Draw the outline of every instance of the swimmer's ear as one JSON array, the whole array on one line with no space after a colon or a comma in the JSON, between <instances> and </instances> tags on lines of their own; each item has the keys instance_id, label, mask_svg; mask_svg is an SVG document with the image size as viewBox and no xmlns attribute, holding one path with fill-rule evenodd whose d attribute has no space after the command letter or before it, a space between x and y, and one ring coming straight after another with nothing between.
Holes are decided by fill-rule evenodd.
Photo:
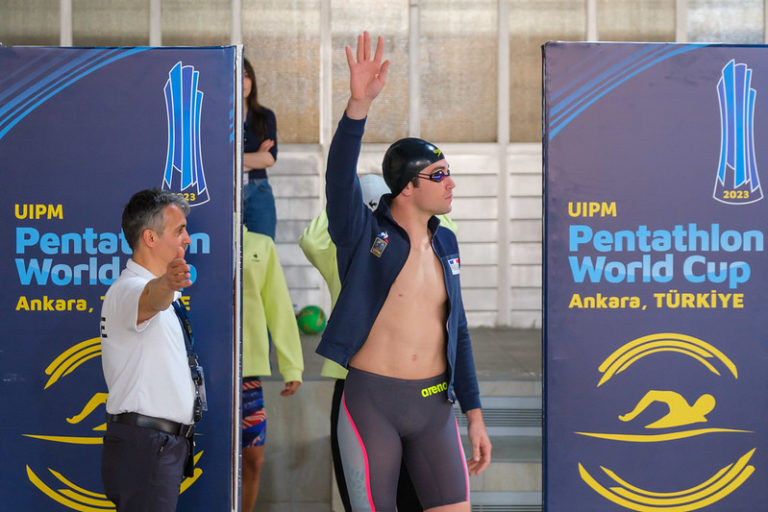
<instances>
[{"instance_id":1,"label":"swimmer's ear","mask_svg":"<svg viewBox=\"0 0 768 512\"><path fill-rule=\"evenodd\" d=\"M415 186L413 182L409 181L406 186L402 189L399 195L402 195L406 197L412 195L415 188Z\"/></svg>"}]
</instances>

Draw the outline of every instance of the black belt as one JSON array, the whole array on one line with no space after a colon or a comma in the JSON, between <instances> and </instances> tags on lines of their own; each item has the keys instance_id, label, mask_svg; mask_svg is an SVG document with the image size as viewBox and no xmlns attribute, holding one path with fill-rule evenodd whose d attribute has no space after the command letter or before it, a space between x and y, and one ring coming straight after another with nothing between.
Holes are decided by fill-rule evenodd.
<instances>
[{"instance_id":1,"label":"black belt","mask_svg":"<svg viewBox=\"0 0 768 512\"><path fill-rule=\"evenodd\" d=\"M194 434L194 424L188 425L160 418L148 416L132 412L117 414L107 414L107 422L111 422L153 429L166 433L180 436L190 439Z\"/></svg>"}]
</instances>

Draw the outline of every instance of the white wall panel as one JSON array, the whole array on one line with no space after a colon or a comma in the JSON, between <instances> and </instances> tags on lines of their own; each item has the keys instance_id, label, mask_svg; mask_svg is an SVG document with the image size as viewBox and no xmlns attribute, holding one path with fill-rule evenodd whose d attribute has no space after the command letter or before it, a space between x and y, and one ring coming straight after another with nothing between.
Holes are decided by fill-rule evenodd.
<instances>
[{"instance_id":1,"label":"white wall panel","mask_svg":"<svg viewBox=\"0 0 768 512\"><path fill-rule=\"evenodd\" d=\"M456 222L458 231L458 240L461 248L466 244L473 242L495 242L498 237L498 222L495 220L481 220L463 219Z\"/></svg>"},{"instance_id":2,"label":"white wall panel","mask_svg":"<svg viewBox=\"0 0 768 512\"><path fill-rule=\"evenodd\" d=\"M489 219L496 220L498 216L498 207L496 198L482 198L462 197L455 193L453 201L453 208L451 212L451 218L457 221L467 219Z\"/></svg>"},{"instance_id":3,"label":"white wall panel","mask_svg":"<svg viewBox=\"0 0 768 512\"><path fill-rule=\"evenodd\" d=\"M541 172L537 174L511 174L509 182L509 196L517 197L526 196L541 197L542 193L542 183Z\"/></svg>"},{"instance_id":4,"label":"white wall panel","mask_svg":"<svg viewBox=\"0 0 768 512\"><path fill-rule=\"evenodd\" d=\"M513 285L513 290L517 287L536 287L541 288L542 280L542 265L530 264L524 265L518 264L516 265L511 265L510 272L510 280Z\"/></svg>"},{"instance_id":5,"label":"white wall panel","mask_svg":"<svg viewBox=\"0 0 768 512\"><path fill-rule=\"evenodd\" d=\"M278 219L303 219L310 220L316 216L319 212L321 207L320 199L316 198L306 199L308 198L286 197L276 197L275 199Z\"/></svg>"},{"instance_id":6,"label":"white wall panel","mask_svg":"<svg viewBox=\"0 0 768 512\"><path fill-rule=\"evenodd\" d=\"M465 308L465 309L473 311L491 311L495 312L497 309L497 294L495 288L462 288L462 296Z\"/></svg>"},{"instance_id":7,"label":"white wall panel","mask_svg":"<svg viewBox=\"0 0 768 512\"><path fill-rule=\"evenodd\" d=\"M472 265L462 264L461 269L461 279L463 290L471 287L494 288L498 287L497 268L495 265Z\"/></svg>"},{"instance_id":8,"label":"white wall panel","mask_svg":"<svg viewBox=\"0 0 768 512\"><path fill-rule=\"evenodd\" d=\"M510 246L510 264L522 264L526 265L531 264L542 264L541 243L512 243Z\"/></svg>"},{"instance_id":9,"label":"white wall panel","mask_svg":"<svg viewBox=\"0 0 768 512\"><path fill-rule=\"evenodd\" d=\"M457 171L452 168L452 178L456 185L454 192L454 196L463 197L480 197L487 198L496 196L498 179L496 175L463 174Z\"/></svg>"},{"instance_id":10,"label":"white wall panel","mask_svg":"<svg viewBox=\"0 0 768 512\"><path fill-rule=\"evenodd\" d=\"M309 263L300 248L296 242L288 243L282 243L278 242L276 246L280 260L282 265L297 266L305 266L310 267Z\"/></svg>"},{"instance_id":11,"label":"white wall panel","mask_svg":"<svg viewBox=\"0 0 768 512\"><path fill-rule=\"evenodd\" d=\"M510 232L509 239L514 242L542 242L542 224L540 220L510 220L508 224L509 234Z\"/></svg>"},{"instance_id":12,"label":"white wall panel","mask_svg":"<svg viewBox=\"0 0 768 512\"><path fill-rule=\"evenodd\" d=\"M542 297L541 288L526 288L518 287L512 290L510 304L512 310L518 310L539 311L541 307Z\"/></svg>"},{"instance_id":13,"label":"white wall panel","mask_svg":"<svg viewBox=\"0 0 768 512\"><path fill-rule=\"evenodd\" d=\"M462 265L472 265L476 266L481 265L496 265L498 262L498 253L496 249L496 244L492 243L475 243L473 244L465 244L460 247ZM462 281L462 287L470 284Z\"/></svg>"},{"instance_id":14,"label":"white wall panel","mask_svg":"<svg viewBox=\"0 0 768 512\"><path fill-rule=\"evenodd\" d=\"M529 198L531 197L515 197L509 199L510 211L510 219L523 219L540 220L542 216L542 202L541 197Z\"/></svg>"},{"instance_id":15,"label":"white wall panel","mask_svg":"<svg viewBox=\"0 0 768 512\"><path fill-rule=\"evenodd\" d=\"M276 198L296 198L313 199L317 200L317 192L320 181L319 177L303 175L296 175L270 174L269 181L273 189L273 193Z\"/></svg>"}]
</instances>

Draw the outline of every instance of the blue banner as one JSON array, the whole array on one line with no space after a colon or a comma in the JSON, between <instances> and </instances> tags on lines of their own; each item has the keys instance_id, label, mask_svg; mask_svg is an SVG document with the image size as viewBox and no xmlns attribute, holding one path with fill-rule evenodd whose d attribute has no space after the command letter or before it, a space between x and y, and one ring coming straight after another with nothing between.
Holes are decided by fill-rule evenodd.
<instances>
[{"instance_id":1,"label":"blue banner","mask_svg":"<svg viewBox=\"0 0 768 512\"><path fill-rule=\"evenodd\" d=\"M198 427L194 477L184 480L178 509L193 511L233 510L233 402L235 390L234 285L235 127L234 123L236 48L58 48L0 47L0 188L2 279L9 287L0 299L4 331L0 344L0 400L5 420L0 424L3 458L0 468L0 501L4 510L76 510L86 512L115 510L104 494L100 477L101 438L105 429L106 387L101 370L99 320L102 297L131 254L120 227L122 209L134 191L152 187L164 188L186 196L192 207L188 222L192 242L186 259L193 267L193 285L182 292L189 309L198 353L206 373L209 410Z\"/></svg>"},{"instance_id":2,"label":"blue banner","mask_svg":"<svg viewBox=\"0 0 768 512\"><path fill-rule=\"evenodd\" d=\"M768 155L755 140L768 130L768 46L613 43L549 43L544 48L545 273L544 278L545 398L545 507L550 512L639 511L765 511L768 500L765 473L768 469L768 380L764 377L768 361L768 316L763 312L768 298L768 272L765 231L768 208L761 186L761 171L768 172Z\"/></svg>"}]
</instances>

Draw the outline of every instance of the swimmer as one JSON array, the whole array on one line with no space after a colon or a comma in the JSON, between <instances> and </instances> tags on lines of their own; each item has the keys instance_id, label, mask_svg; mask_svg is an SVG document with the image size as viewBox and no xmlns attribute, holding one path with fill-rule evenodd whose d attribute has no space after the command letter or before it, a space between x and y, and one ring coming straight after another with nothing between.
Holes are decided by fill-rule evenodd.
<instances>
[{"instance_id":1,"label":"swimmer","mask_svg":"<svg viewBox=\"0 0 768 512\"><path fill-rule=\"evenodd\" d=\"M372 55L369 34L359 35L356 55L347 47L351 95L330 147L326 177L328 231L336 247L341 291L316 352L348 369L337 427L340 452L352 506L355 511L394 511L397 481L401 463L405 464L423 509L434 512L469 512L469 476L482 472L491 461L491 444L484 424L469 335L460 290L460 263L457 239L435 216L450 212L454 186L446 156L432 143L416 138L400 139L387 150L382 166L383 176L392 193L384 195L373 213L364 205L356 168L369 107L385 86L390 61L382 61L383 38ZM470 462L466 462L452 405L456 399L467 418L472 451Z\"/></svg>"}]
</instances>

